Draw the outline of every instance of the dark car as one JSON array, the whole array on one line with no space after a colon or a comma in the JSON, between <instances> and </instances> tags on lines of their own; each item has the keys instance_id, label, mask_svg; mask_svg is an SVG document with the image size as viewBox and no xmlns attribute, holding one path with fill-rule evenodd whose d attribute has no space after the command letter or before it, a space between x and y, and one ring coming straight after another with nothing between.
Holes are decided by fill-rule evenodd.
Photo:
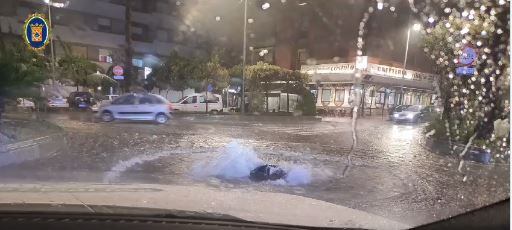
<instances>
[{"instance_id":1,"label":"dark car","mask_svg":"<svg viewBox=\"0 0 512 230\"><path fill-rule=\"evenodd\" d=\"M67 100L68 103L70 108L78 108L85 109L90 107L94 102L93 95L89 92L71 92L68 97Z\"/></svg>"},{"instance_id":2,"label":"dark car","mask_svg":"<svg viewBox=\"0 0 512 230\"><path fill-rule=\"evenodd\" d=\"M395 112L393 115L392 120L396 122L410 122L414 123L419 122L429 121L433 119L437 113L435 107L433 106L429 106L413 105L415 106L410 106L406 109L401 112Z\"/></svg>"},{"instance_id":3,"label":"dark car","mask_svg":"<svg viewBox=\"0 0 512 230\"><path fill-rule=\"evenodd\" d=\"M389 110L389 117L392 121L393 119L394 114L399 113L405 110L411 106L412 105L398 105L396 106L395 106L390 109Z\"/></svg>"}]
</instances>

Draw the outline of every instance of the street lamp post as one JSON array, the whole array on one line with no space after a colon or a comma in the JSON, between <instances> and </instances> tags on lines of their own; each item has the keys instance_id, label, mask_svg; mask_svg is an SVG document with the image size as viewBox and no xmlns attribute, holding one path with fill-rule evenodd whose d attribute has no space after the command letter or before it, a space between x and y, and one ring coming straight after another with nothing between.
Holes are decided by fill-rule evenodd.
<instances>
[{"instance_id":1,"label":"street lamp post","mask_svg":"<svg viewBox=\"0 0 512 230\"><path fill-rule=\"evenodd\" d=\"M408 53L410 38L411 31L411 27L409 27L407 31L407 36L405 53L404 58L403 66L403 70L404 78L406 73L406 68ZM412 27L412 28L414 31L418 31L421 29L421 25L417 23L415 23ZM403 103L404 93L403 86L401 88L400 103L404 104Z\"/></svg>"},{"instance_id":2,"label":"street lamp post","mask_svg":"<svg viewBox=\"0 0 512 230\"><path fill-rule=\"evenodd\" d=\"M50 47L51 57L52 75L52 86L55 82L55 60L54 56L53 37L53 30L52 33L50 35ZM49 25L50 29L54 29L52 27L51 6L52 2L49 0L45 0L46 3L47 1L48 11L48 15Z\"/></svg>"},{"instance_id":3,"label":"street lamp post","mask_svg":"<svg viewBox=\"0 0 512 230\"><path fill-rule=\"evenodd\" d=\"M53 28L52 29L52 24L51 7L53 6L59 8L66 7L69 3L69 1L66 1L66 3L55 3L51 0L45 0L43 1L47 4L48 10L48 25L51 31ZM49 40L50 38L50 45L52 73L52 84L54 84L55 80L55 58L53 40L53 30L51 34L50 32Z\"/></svg>"},{"instance_id":4,"label":"street lamp post","mask_svg":"<svg viewBox=\"0 0 512 230\"><path fill-rule=\"evenodd\" d=\"M244 19L243 38L243 56L242 75L242 85L241 89L242 93L241 104L241 113L244 114L245 112L245 83L246 67L245 69L246 63L246 52L247 46L246 48L247 42L247 0L244 0Z\"/></svg>"},{"instance_id":5,"label":"street lamp post","mask_svg":"<svg viewBox=\"0 0 512 230\"><path fill-rule=\"evenodd\" d=\"M403 69L405 70L406 68L407 60L409 45L411 29L409 26L407 33L406 48L404 58ZM415 31L419 31L421 28L420 24L417 24L417 23L413 25L412 29Z\"/></svg>"}]
</instances>

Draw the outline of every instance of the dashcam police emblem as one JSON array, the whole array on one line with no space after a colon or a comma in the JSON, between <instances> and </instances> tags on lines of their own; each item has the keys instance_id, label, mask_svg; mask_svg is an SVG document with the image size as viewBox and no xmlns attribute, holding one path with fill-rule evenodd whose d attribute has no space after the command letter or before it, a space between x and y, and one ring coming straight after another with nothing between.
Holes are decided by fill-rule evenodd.
<instances>
[{"instance_id":1,"label":"dashcam police emblem","mask_svg":"<svg viewBox=\"0 0 512 230\"><path fill-rule=\"evenodd\" d=\"M23 36L25 41L30 48L38 50L43 49L49 40L49 36L50 32L48 25L44 17L44 15L40 14L31 14L26 20L24 26Z\"/></svg>"}]
</instances>

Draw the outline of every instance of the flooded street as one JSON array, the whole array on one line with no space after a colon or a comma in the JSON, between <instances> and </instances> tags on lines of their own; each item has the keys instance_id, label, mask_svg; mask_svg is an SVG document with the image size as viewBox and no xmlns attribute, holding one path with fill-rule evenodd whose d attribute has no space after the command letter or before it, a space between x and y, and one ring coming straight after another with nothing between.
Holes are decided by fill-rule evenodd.
<instances>
[{"instance_id":1,"label":"flooded street","mask_svg":"<svg viewBox=\"0 0 512 230\"><path fill-rule=\"evenodd\" d=\"M260 191L285 193L313 198L365 211L412 225L427 223L508 198L509 165L497 164L485 165L467 162L463 174L457 171L459 161L455 158L429 152L423 145L422 124L394 124L380 117L363 118L358 121L358 146L352 157L352 164L347 174L343 176L351 143L350 118L342 118L325 121L304 118L284 117L177 115L166 126L142 122L120 122L106 123L94 122L90 113L53 113L43 118L64 129L66 149L49 158L42 158L0 168L0 182L7 183L33 182L149 183L181 185L206 185L220 189L243 188ZM253 168L262 164L276 164L289 173L283 180L256 183L249 180L248 175Z\"/></svg>"}]
</instances>

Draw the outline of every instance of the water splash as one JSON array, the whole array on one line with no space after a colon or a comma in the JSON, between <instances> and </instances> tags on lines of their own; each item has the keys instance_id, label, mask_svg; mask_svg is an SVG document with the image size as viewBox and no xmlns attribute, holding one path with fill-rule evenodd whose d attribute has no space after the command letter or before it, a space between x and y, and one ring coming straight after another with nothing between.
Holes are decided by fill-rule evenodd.
<instances>
[{"instance_id":1,"label":"water splash","mask_svg":"<svg viewBox=\"0 0 512 230\"><path fill-rule=\"evenodd\" d=\"M311 183L312 179L311 170L309 166L293 164L285 162L264 162L251 147L240 144L240 142L235 140L231 142L224 148L220 149L220 153L217 158L199 163L192 169L193 176L197 178L203 178L214 177L229 180L242 180L249 181L249 176L251 171L258 166L269 163L278 165L286 171L287 175L285 179L270 182L271 184L280 185L287 185L294 186L307 184Z\"/></svg>"},{"instance_id":2,"label":"water splash","mask_svg":"<svg viewBox=\"0 0 512 230\"><path fill-rule=\"evenodd\" d=\"M106 173L104 179L104 183L110 183L116 181L123 172L137 164L141 164L148 161L152 161L157 159L161 157L167 156L171 154L171 152L159 152L161 153L146 155L140 155L127 160L121 161L111 168L111 170Z\"/></svg>"},{"instance_id":3,"label":"water splash","mask_svg":"<svg viewBox=\"0 0 512 230\"><path fill-rule=\"evenodd\" d=\"M252 148L242 145L237 141L233 141L221 150L221 154L218 158L211 161L202 162L196 165L193 169L193 175L197 177L207 177L211 176L228 179L240 179L247 178L249 175L251 170L258 166L263 164L262 160L258 158L256 154Z\"/></svg>"}]
</instances>

